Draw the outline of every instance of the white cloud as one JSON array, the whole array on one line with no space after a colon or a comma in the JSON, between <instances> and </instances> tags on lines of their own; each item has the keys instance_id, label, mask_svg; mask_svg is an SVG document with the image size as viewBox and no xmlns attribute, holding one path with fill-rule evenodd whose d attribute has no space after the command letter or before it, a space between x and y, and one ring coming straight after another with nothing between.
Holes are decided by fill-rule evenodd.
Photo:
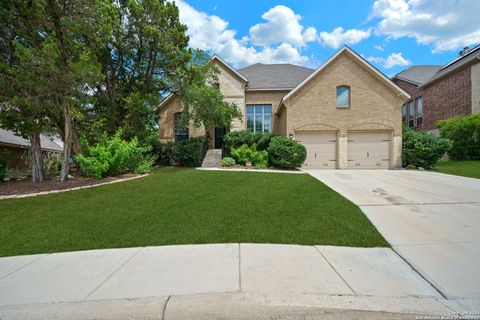
<instances>
[{"instance_id":1,"label":"white cloud","mask_svg":"<svg viewBox=\"0 0 480 320\"><path fill-rule=\"evenodd\" d=\"M277 39L275 45L266 43L261 48L257 48L249 44L250 39L247 36L237 40L236 31L228 28L228 22L215 15L209 15L203 12L197 10L185 2L180 0L175 2L179 8L180 21L189 27L187 33L190 38L189 46L218 54L223 58L234 66L239 67L255 63L291 63L304 65L309 63L309 57L302 55L299 47L303 45L301 41L306 41L312 37L312 32L308 29L301 32L302 39L295 39L291 36ZM272 8L264 16L273 10Z\"/></svg>"},{"instance_id":2,"label":"white cloud","mask_svg":"<svg viewBox=\"0 0 480 320\"><path fill-rule=\"evenodd\" d=\"M351 29L346 31L341 27L337 27L331 33L325 32L321 32L319 36L319 41L323 44L329 47L334 48L338 48L344 44L354 44L358 43L363 40L369 38L371 34L371 30L365 30Z\"/></svg>"},{"instance_id":3,"label":"white cloud","mask_svg":"<svg viewBox=\"0 0 480 320\"><path fill-rule=\"evenodd\" d=\"M290 8L282 5L277 5L263 14L262 17L267 22L254 25L249 29L252 42L258 45L268 45L282 43L282 42L301 47L310 42L315 41L317 32L315 28L312 27L306 28L300 24L301 16L297 14Z\"/></svg>"},{"instance_id":4,"label":"white cloud","mask_svg":"<svg viewBox=\"0 0 480 320\"><path fill-rule=\"evenodd\" d=\"M386 59L381 57L370 57L366 59L370 62L375 63L382 65L384 68L388 69L392 68L396 66L407 66L412 64L413 63L409 60L403 57L402 53L391 53Z\"/></svg>"},{"instance_id":5,"label":"white cloud","mask_svg":"<svg viewBox=\"0 0 480 320\"><path fill-rule=\"evenodd\" d=\"M418 43L426 45L433 45L433 52L438 52L457 49L466 46L472 45L480 42L480 20L479 16L480 8L480 1L475 0L378 0L374 3L371 17L380 17L381 19L376 29L377 33L386 35L395 39L403 37L410 37L415 39Z\"/></svg>"},{"instance_id":6,"label":"white cloud","mask_svg":"<svg viewBox=\"0 0 480 320\"><path fill-rule=\"evenodd\" d=\"M375 45L374 48L379 51L384 51L384 48L380 45Z\"/></svg>"}]
</instances>

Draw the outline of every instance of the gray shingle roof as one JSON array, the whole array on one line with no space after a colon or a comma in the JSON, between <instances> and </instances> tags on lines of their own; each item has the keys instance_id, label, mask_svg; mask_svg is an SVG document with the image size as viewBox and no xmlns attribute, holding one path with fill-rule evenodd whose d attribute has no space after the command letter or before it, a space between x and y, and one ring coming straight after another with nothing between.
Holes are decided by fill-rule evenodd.
<instances>
[{"instance_id":1,"label":"gray shingle roof","mask_svg":"<svg viewBox=\"0 0 480 320\"><path fill-rule=\"evenodd\" d=\"M23 148L29 148L30 144L29 140L28 140L16 135L11 131L0 128L0 144L3 144L17 146ZM43 150L59 152L63 152L63 148L59 145L51 140L50 138L42 134L40 137L41 142L41 146Z\"/></svg>"},{"instance_id":2,"label":"gray shingle roof","mask_svg":"<svg viewBox=\"0 0 480 320\"><path fill-rule=\"evenodd\" d=\"M416 84L421 85L425 83L431 79L443 66L437 65L421 65L417 66L413 66L401 72L393 77L398 79L405 80L416 83Z\"/></svg>"},{"instance_id":3,"label":"gray shingle roof","mask_svg":"<svg viewBox=\"0 0 480 320\"><path fill-rule=\"evenodd\" d=\"M258 63L238 70L238 71L249 80L247 89L267 89L271 88L280 89L280 88L291 89L295 87L309 76L315 70L291 64L262 64Z\"/></svg>"}]
</instances>

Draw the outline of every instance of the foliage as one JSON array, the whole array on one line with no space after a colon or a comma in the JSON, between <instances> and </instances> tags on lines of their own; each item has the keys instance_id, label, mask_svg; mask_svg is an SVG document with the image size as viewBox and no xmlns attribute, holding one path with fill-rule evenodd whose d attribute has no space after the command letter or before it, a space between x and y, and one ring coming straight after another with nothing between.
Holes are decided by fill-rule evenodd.
<instances>
[{"instance_id":1,"label":"foliage","mask_svg":"<svg viewBox=\"0 0 480 320\"><path fill-rule=\"evenodd\" d=\"M255 134L250 131L246 130L240 131L234 131L227 133L224 137L224 141L226 149L229 150L232 148L237 148L243 145L252 146L250 145L256 144L257 150L266 150L270 143L271 139L274 135L271 133L257 133Z\"/></svg>"},{"instance_id":2,"label":"foliage","mask_svg":"<svg viewBox=\"0 0 480 320\"><path fill-rule=\"evenodd\" d=\"M7 165L5 160L1 159L0 160L0 181L2 181L6 178L7 172Z\"/></svg>"},{"instance_id":3,"label":"foliage","mask_svg":"<svg viewBox=\"0 0 480 320\"><path fill-rule=\"evenodd\" d=\"M437 123L439 129L442 137L447 138L453 141L452 147L448 152L449 157L454 160L480 160L480 113L467 116L459 116L445 120L442 120Z\"/></svg>"},{"instance_id":4,"label":"foliage","mask_svg":"<svg viewBox=\"0 0 480 320\"><path fill-rule=\"evenodd\" d=\"M108 176L112 176L129 172L142 173L148 172L151 168L156 160L156 156L150 156L147 154L151 151L151 147L139 147L136 137L129 141L121 139L121 131L119 131L111 138L105 133L102 137L97 145L91 146L84 140L85 148L84 146L85 154L77 155L75 159L83 172L98 179Z\"/></svg>"},{"instance_id":5,"label":"foliage","mask_svg":"<svg viewBox=\"0 0 480 320\"><path fill-rule=\"evenodd\" d=\"M173 159L179 166L190 167L197 167L201 166L201 165L206 153L205 142L205 137L195 137L187 140L175 142L173 153Z\"/></svg>"},{"instance_id":6,"label":"foliage","mask_svg":"<svg viewBox=\"0 0 480 320\"><path fill-rule=\"evenodd\" d=\"M93 137L97 137L104 131L112 134L122 127L124 138L138 137L141 144L155 129L157 117L155 110L160 101L163 93L174 91L176 82L191 57L191 51L188 47L187 27L180 23L178 9L173 1L155 0L149 0L127 1L111 1L110 11L106 18L111 20L111 38L102 45L97 47L96 53L105 81L103 85L94 87L92 105L84 115L81 125L83 131Z\"/></svg>"},{"instance_id":7,"label":"foliage","mask_svg":"<svg viewBox=\"0 0 480 320\"><path fill-rule=\"evenodd\" d=\"M256 144L249 146L245 144L237 148L232 148L230 153L233 159L239 164L245 165L246 162L252 162L253 165L258 168L266 168L268 165L268 155L267 151L263 150L258 152Z\"/></svg>"},{"instance_id":8,"label":"foliage","mask_svg":"<svg viewBox=\"0 0 480 320\"><path fill-rule=\"evenodd\" d=\"M60 171L62 163L62 158L63 158L62 154L58 153L50 153L45 157L45 161L44 168L46 176L51 176Z\"/></svg>"},{"instance_id":9,"label":"foliage","mask_svg":"<svg viewBox=\"0 0 480 320\"><path fill-rule=\"evenodd\" d=\"M450 140L425 132L415 131L409 128L404 128L403 133L403 165L406 166L411 165L428 169L434 166L437 162L450 148L452 144Z\"/></svg>"},{"instance_id":10,"label":"foliage","mask_svg":"<svg viewBox=\"0 0 480 320\"><path fill-rule=\"evenodd\" d=\"M221 166L224 167L231 167L236 165L236 163L235 159L234 159L230 157L224 157L221 162Z\"/></svg>"},{"instance_id":11,"label":"foliage","mask_svg":"<svg viewBox=\"0 0 480 320\"><path fill-rule=\"evenodd\" d=\"M174 159L173 157L175 144L173 141L169 141L165 143L160 142L156 145L155 150L155 154L158 154L158 164L163 165L173 165L174 163Z\"/></svg>"},{"instance_id":12,"label":"foliage","mask_svg":"<svg viewBox=\"0 0 480 320\"><path fill-rule=\"evenodd\" d=\"M301 166L305 160L307 154L305 146L287 137L283 136L276 136L271 139L269 147L267 149L269 156L270 164L275 167L281 169L291 169L296 168Z\"/></svg>"},{"instance_id":13,"label":"foliage","mask_svg":"<svg viewBox=\"0 0 480 320\"><path fill-rule=\"evenodd\" d=\"M253 146L251 147L245 144L243 144L243 145L237 148L233 148L230 150L230 154L233 159L235 159L236 163L243 165L247 162L252 161L252 156L255 151L256 151L256 147Z\"/></svg>"},{"instance_id":14,"label":"foliage","mask_svg":"<svg viewBox=\"0 0 480 320\"><path fill-rule=\"evenodd\" d=\"M192 52L192 57L175 81L175 91L179 96L182 101L186 116L184 119L185 124L192 122L195 127L202 125L206 127L212 125L216 127L229 127L234 119L241 119L242 115L240 108L234 103L225 100L220 90L218 76L220 72L217 66L213 63L208 55L199 49Z\"/></svg>"},{"instance_id":15,"label":"foliage","mask_svg":"<svg viewBox=\"0 0 480 320\"><path fill-rule=\"evenodd\" d=\"M272 133L262 133L260 132L255 134L254 139L257 146L257 150L267 150L267 149L270 144L271 140L274 136Z\"/></svg>"}]
</instances>

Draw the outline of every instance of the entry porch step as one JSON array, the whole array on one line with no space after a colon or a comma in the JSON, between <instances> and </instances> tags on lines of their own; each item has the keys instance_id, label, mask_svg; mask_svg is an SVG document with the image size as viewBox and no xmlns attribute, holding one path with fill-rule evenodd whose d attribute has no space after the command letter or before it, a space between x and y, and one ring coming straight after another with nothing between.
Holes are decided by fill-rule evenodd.
<instances>
[{"instance_id":1,"label":"entry porch step","mask_svg":"<svg viewBox=\"0 0 480 320\"><path fill-rule=\"evenodd\" d=\"M220 149L209 149L203 161L202 166L204 168L220 167L219 166L222 159L222 150Z\"/></svg>"}]
</instances>

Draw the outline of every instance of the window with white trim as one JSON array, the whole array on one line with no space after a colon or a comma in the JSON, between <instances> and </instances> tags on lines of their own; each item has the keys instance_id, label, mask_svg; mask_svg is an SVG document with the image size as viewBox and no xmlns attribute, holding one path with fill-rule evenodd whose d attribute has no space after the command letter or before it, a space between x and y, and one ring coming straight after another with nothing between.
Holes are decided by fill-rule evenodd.
<instances>
[{"instance_id":1,"label":"window with white trim","mask_svg":"<svg viewBox=\"0 0 480 320\"><path fill-rule=\"evenodd\" d=\"M341 85L343 86L338 86L336 89L336 106L342 108L349 108L350 106L350 88L349 86Z\"/></svg>"},{"instance_id":2,"label":"window with white trim","mask_svg":"<svg viewBox=\"0 0 480 320\"><path fill-rule=\"evenodd\" d=\"M272 132L272 104L249 104L246 106L247 114L247 130L248 130L254 133L261 132Z\"/></svg>"}]
</instances>

